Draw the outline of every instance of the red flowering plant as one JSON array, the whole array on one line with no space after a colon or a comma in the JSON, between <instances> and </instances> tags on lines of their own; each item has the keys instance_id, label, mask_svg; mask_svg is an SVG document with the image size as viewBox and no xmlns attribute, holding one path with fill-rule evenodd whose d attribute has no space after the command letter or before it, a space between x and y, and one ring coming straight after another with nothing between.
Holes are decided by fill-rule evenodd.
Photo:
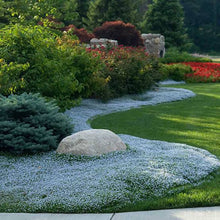
<instances>
[{"instance_id":1,"label":"red flowering plant","mask_svg":"<svg viewBox=\"0 0 220 220\"><path fill-rule=\"evenodd\" d=\"M144 50L144 48L140 47L135 47L119 45L118 47L114 47L108 46L107 47L100 45L99 47L91 48L87 48L87 51L92 53L94 57L99 56L100 56L101 59L105 61L105 63L109 63L110 59L112 61L121 61L125 59L128 59L135 56L138 59L144 61L146 61L146 57L148 57L148 55Z\"/></svg>"},{"instance_id":2,"label":"red flowering plant","mask_svg":"<svg viewBox=\"0 0 220 220\"><path fill-rule=\"evenodd\" d=\"M103 69L100 74L108 81L107 85L106 85L108 97L103 97L106 99L117 97L126 94L134 94L142 92L146 90L152 86L156 78L158 78L157 74L158 74L157 68L159 68L157 59L150 56L145 52L144 48L140 47L122 46L121 45L117 47L106 47L101 46L97 48L88 48L87 51L91 53L96 57L99 57L101 61L105 64Z\"/></svg>"},{"instance_id":3,"label":"red flowering plant","mask_svg":"<svg viewBox=\"0 0 220 220\"><path fill-rule=\"evenodd\" d=\"M191 67L192 68L194 72L192 73L185 74L186 81L191 82L220 82L220 63L208 63L190 62L185 62L182 64L184 64Z\"/></svg>"}]
</instances>

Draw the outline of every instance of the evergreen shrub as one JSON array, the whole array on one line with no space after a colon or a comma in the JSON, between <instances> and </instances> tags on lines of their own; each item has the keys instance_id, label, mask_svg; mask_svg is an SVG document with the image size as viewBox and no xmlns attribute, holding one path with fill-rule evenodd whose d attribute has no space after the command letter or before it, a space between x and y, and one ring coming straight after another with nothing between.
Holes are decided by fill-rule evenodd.
<instances>
[{"instance_id":1,"label":"evergreen shrub","mask_svg":"<svg viewBox=\"0 0 220 220\"><path fill-rule=\"evenodd\" d=\"M38 94L30 94L24 93L20 95L11 95L7 97L1 95L0 98L0 151L4 151L18 154L27 153L34 153L52 150L57 148L59 142L65 137L71 134L73 127L70 123L67 117L63 114L59 113L59 109L53 101L48 102Z\"/></svg>"},{"instance_id":2,"label":"evergreen shrub","mask_svg":"<svg viewBox=\"0 0 220 220\"><path fill-rule=\"evenodd\" d=\"M98 38L106 38L110 39L117 40L119 45L130 46L136 47L139 46L144 46L143 41L143 40L140 33L136 28L135 26L129 23L125 23L122 21L113 21L109 22L106 22L101 26L94 29L94 35Z\"/></svg>"}]
</instances>

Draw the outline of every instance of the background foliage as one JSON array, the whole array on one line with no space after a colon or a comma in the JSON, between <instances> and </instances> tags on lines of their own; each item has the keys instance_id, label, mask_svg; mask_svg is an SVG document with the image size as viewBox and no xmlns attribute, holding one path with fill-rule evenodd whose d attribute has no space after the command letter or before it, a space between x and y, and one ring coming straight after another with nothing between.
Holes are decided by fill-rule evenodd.
<instances>
[{"instance_id":1,"label":"background foliage","mask_svg":"<svg viewBox=\"0 0 220 220\"><path fill-rule=\"evenodd\" d=\"M195 46L192 50L197 50L205 52L220 52L220 0L180 0L180 1L184 8L185 16L185 24L188 30L188 35L192 40Z\"/></svg>"},{"instance_id":2,"label":"background foliage","mask_svg":"<svg viewBox=\"0 0 220 220\"><path fill-rule=\"evenodd\" d=\"M188 39L184 25L184 19L183 10L178 0L158 0L160 1L155 0L153 4L151 4L145 15L145 18L142 25L142 29L143 29L145 33L159 33L165 36L166 42L166 47L168 48L172 47L176 47L182 50L184 50L188 49L189 45Z\"/></svg>"},{"instance_id":3,"label":"background foliage","mask_svg":"<svg viewBox=\"0 0 220 220\"><path fill-rule=\"evenodd\" d=\"M160 18L161 22L166 22L170 23L173 21L179 23L181 27L180 29L174 27L175 30L182 32L183 36L180 37L179 33L176 34L181 38L177 41L177 47L182 42L186 40L186 32L193 44L192 51L220 53L220 1L216 0L171 0L167 1L161 0L139 0L135 1L127 0L86 0L82 1L78 0L11 0L0 0L0 28L11 23L16 23L35 24L49 15L57 19L66 26L72 24L79 28L85 28L91 31L96 27L100 26L106 21L122 20L126 23L131 23L138 27L142 32L150 30L155 31L160 31L149 21L156 18L160 14ZM155 8L158 4L162 4L164 2L169 5L170 5L166 11L164 7L157 7L157 14L149 18L147 15L152 14L152 7ZM172 11L172 3L177 5L176 10ZM169 32L169 28L166 30L161 30L165 32ZM170 40L170 33L168 35L168 43ZM180 10L180 3L184 7ZM184 27L182 23L184 20ZM169 20L166 18L172 18ZM167 26L166 24L163 28Z\"/></svg>"},{"instance_id":4,"label":"background foliage","mask_svg":"<svg viewBox=\"0 0 220 220\"><path fill-rule=\"evenodd\" d=\"M84 47L79 46L79 41L68 35L60 37L56 35L47 28L39 26L29 26L15 25L13 26L9 26L0 32L0 55L1 59L0 80L0 92L4 95L8 95L13 92L19 94L23 92L38 92L45 96L57 99L58 103L61 107L69 107L73 105L77 99L89 96L92 88L91 79L99 67L98 59L87 53Z\"/></svg>"},{"instance_id":5,"label":"background foliage","mask_svg":"<svg viewBox=\"0 0 220 220\"><path fill-rule=\"evenodd\" d=\"M88 19L86 23L87 24L87 28L91 30L101 25L106 21L110 21L121 20L125 22L126 23L131 23L135 25L137 24L138 17L137 10L137 5L138 1L128 0L93 0L95 1L90 1L90 3L87 15Z\"/></svg>"}]
</instances>

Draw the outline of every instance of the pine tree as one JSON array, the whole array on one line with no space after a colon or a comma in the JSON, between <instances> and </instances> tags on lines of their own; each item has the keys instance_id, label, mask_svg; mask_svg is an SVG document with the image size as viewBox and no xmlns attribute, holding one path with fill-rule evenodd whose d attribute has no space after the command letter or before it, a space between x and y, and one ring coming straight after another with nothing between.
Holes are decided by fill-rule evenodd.
<instances>
[{"instance_id":1,"label":"pine tree","mask_svg":"<svg viewBox=\"0 0 220 220\"><path fill-rule=\"evenodd\" d=\"M131 23L135 25L136 25L138 19L137 12L137 3L132 0L95 0L90 2L90 4L87 16L88 18L86 23L89 30L90 29L91 30L101 25L106 21L113 21L120 20L126 23Z\"/></svg>"},{"instance_id":2,"label":"pine tree","mask_svg":"<svg viewBox=\"0 0 220 220\"><path fill-rule=\"evenodd\" d=\"M137 19L137 7L134 1L130 0L112 0L110 3L107 13L107 17L110 19L117 20L121 20L126 23L130 23L135 24Z\"/></svg>"},{"instance_id":3,"label":"pine tree","mask_svg":"<svg viewBox=\"0 0 220 220\"><path fill-rule=\"evenodd\" d=\"M89 6L89 4L90 0L77 0L77 11L79 15L79 24L81 24L77 26L79 27L83 27L87 24L85 24L87 18L87 14Z\"/></svg>"},{"instance_id":4,"label":"pine tree","mask_svg":"<svg viewBox=\"0 0 220 220\"><path fill-rule=\"evenodd\" d=\"M57 10L60 14L60 17L58 18L66 24L70 24L75 23L77 26L78 24L76 24L78 20L79 20L79 13L77 12L78 6L78 1L76 0L64 0L66 1L60 0L50 0L51 2L51 6L55 5L57 9ZM57 7L56 5L57 3Z\"/></svg>"},{"instance_id":5,"label":"pine tree","mask_svg":"<svg viewBox=\"0 0 220 220\"><path fill-rule=\"evenodd\" d=\"M154 0L153 4L149 5L149 9L146 13L142 28L143 28L144 32L149 33L158 33L164 35L166 40L166 46L167 48L172 47L176 47L182 50L186 50L190 46L186 32L186 28L184 26L184 14L182 6L180 4L179 0Z\"/></svg>"}]
</instances>

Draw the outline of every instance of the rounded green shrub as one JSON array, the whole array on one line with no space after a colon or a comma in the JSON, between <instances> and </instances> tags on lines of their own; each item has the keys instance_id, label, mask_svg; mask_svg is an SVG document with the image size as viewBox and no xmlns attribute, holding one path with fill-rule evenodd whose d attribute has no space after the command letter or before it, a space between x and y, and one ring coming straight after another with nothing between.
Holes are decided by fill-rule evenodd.
<instances>
[{"instance_id":1,"label":"rounded green shrub","mask_svg":"<svg viewBox=\"0 0 220 220\"><path fill-rule=\"evenodd\" d=\"M190 73L194 72L193 71L191 67L180 63L175 64L163 65L162 66L160 71L162 72L162 73L164 77L165 80L167 78L175 80L176 81L181 81L185 79L185 74Z\"/></svg>"},{"instance_id":2,"label":"rounded green shrub","mask_svg":"<svg viewBox=\"0 0 220 220\"><path fill-rule=\"evenodd\" d=\"M18 154L27 153L35 153L39 152L52 150L57 148L59 142L65 137L71 134L73 126L68 119L63 113L59 113L59 109L53 101L48 102L42 97L38 94L30 94L24 93L20 95L11 95L7 97L1 95L0 98L0 151L4 151Z\"/></svg>"},{"instance_id":3,"label":"rounded green shrub","mask_svg":"<svg viewBox=\"0 0 220 220\"><path fill-rule=\"evenodd\" d=\"M39 93L44 96L56 99L58 105L64 109L69 108L76 104L78 100L83 97L87 97L91 92L92 88L90 84L93 74L99 68L98 59L87 53L85 48L79 45L79 41L74 38L74 36L64 35L60 37L55 34L48 28L37 26L31 26L13 25L1 30L0 35L0 93L4 95L16 94L20 94L24 92Z\"/></svg>"}]
</instances>

